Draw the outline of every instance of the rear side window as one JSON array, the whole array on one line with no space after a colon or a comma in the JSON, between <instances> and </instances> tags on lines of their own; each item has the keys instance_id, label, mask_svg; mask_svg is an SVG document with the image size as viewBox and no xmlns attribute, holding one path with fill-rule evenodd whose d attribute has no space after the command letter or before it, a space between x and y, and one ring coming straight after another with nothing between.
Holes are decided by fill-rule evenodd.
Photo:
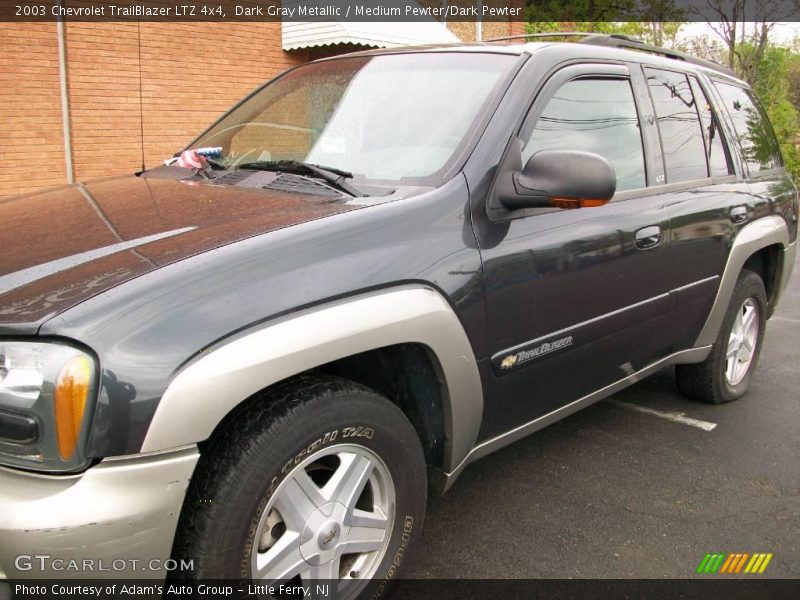
<instances>
[{"instance_id":1,"label":"rear side window","mask_svg":"<svg viewBox=\"0 0 800 600\"><path fill-rule=\"evenodd\" d=\"M718 121L711 104L694 75L689 78L702 124L709 170L709 174L713 177L725 176L731 174L730 160Z\"/></svg>"},{"instance_id":2,"label":"rear side window","mask_svg":"<svg viewBox=\"0 0 800 600\"><path fill-rule=\"evenodd\" d=\"M716 81L714 83L722 98L726 109L731 119L743 150L745 161L751 174L763 170L767 170L779 167L782 163L778 143L766 116L754 96L752 92L737 86Z\"/></svg>"},{"instance_id":3,"label":"rear side window","mask_svg":"<svg viewBox=\"0 0 800 600\"><path fill-rule=\"evenodd\" d=\"M708 177L703 133L692 90L685 74L646 68L647 79L656 114L666 169L666 183L672 183Z\"/></svg>"},{"instance_id":4,"label":"rear side window","mask_svg":"<svg viewBox=\"0 0 800 600\"><path fill-rule=\"evenodd\" d=\"M524 144L522 151L523 165L535 153L542 150L578 150L596 153L607 159L614 168L617 178L617 192L646 186L643 149L638 117L630 83L627 79L579 79L567 82L549 100L531 132L527 136L524 131L521 137Z\"/></svg>"}]
</instances>

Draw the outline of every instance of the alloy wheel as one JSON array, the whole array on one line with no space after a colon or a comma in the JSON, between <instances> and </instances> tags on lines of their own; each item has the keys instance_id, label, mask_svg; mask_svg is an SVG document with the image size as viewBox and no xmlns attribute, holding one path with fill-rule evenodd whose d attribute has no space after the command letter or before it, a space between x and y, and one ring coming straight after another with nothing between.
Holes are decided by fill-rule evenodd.
<instances>
[{"instance_id":1,"label":"alloy wheel","mask_svg":"<svg viewBox=\"0 0 800 600\"><path fill-rule=\"evenodd\" d=\"M725 372L726 381L731 386L736 386L744 379L752 363L759 332L759 321L758 306L752 298L747 298L740 308L733 322L727 346Z\"/></svg>"},{"instance_id":2,"label":"alloy wheel","mask_svg":"<svg viewBox=\"0 0 800 600\"><path fill-rule=\"evenodd\" d=\"M383 461L371 450L357 445L341 444L328 447L311 454L291 470L275 491L262 514L255 537L258 546L252 554L251 573L253 580L260 583L297 582L311 586L311 594L322 580L331 586L325 597L352 598L376 571L381 563L391 538L395 507L395 491L391 476Z\"/></svg>"}]
</instances>

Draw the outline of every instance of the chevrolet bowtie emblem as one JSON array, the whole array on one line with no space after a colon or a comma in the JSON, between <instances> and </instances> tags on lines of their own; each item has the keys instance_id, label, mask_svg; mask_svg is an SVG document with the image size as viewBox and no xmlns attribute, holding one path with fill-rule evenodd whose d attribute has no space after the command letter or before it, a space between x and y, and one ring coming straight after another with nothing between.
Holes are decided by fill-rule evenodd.
<instances>
[{"instance_id":1,"label":"chevrolet bowtie emblem","mask_svg":"<svg viewBox=\"0 0 800 600\"><path fill-rule=\"evenodd\" d=\"M501 364L501 368L506 369L513 367L517 362L517 355L509 355L502 360Z\"/></svg>"}]
</instances>

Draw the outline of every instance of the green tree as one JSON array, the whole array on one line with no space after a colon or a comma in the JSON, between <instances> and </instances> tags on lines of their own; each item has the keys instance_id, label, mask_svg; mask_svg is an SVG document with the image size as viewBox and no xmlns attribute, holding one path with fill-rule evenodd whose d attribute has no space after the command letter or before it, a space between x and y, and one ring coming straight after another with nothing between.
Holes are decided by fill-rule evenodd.
<instances>
[{"instance_id":1,"label":"green tree","mask_svg":"<svg viewBox=\"0 0 800 600\"><path fill-rule=\"evenodd\" d=\"M798 149L800 121L800 112L796 103L798 91L793 85L798 82L797 78L800 73L800 54L795 53L792 49L770 45L765 48L756 69L757 75L752 87L761 100L776 133L787 168L796 180L800 181L800 153ZM753 51L745 44L739 49L744 53Z\"/></svg>"},{"instance_id":2,"label":"green tree","mask_svg":"<svg viewBox=\"0 0 800 600\"><path fill-rule=\"evenodd\" d=\"M684 13L674 7L674 0L532 0L528 0L526 10L528 33L567 32L589 32L628 35L657 46L677 47L692 54L731 66L741 78L751 84L761 100L774 128L788 169L800 182L800 39L790 48L777 47L769 39L775 23L766 19L777 0L767 0L757 6L757 22L744 24L745 0L708 0L706 13L715 14L718 20L709 23L709 28L718 34L711 39L707 36L677 43L677 36L683 23ZM756 147L766 147L767 138Z\"/></svg>"},{"instance_id":3,"label":"green tree","mask_svg":"<svg viewBox=\"0 0 800 600\"><path fill-rule=\"evenodd\" d=\"M531 33L564 32L585 32L607 34L621 34L637 38L649 44L672 47L682 24L683 12L674 6L674 0L572 0L568 3L561 0L529 0L526 7L527 31Z\"/></svg>"},{"instance_id":4,"label":"green tree","mask_svg":"<svg viewBox=\"0 0 800 600\"><path fill-rule=\"evenodd\" d=\"M567 3L562 0L528 0L526 8L526 16L528 33L567 31L609 33L622 33L616 29L618 22L624 20L623 14L632 9L637 0L572 0Z\"/></svg>"},{"instance_id":5,"label":"green tree","mask_svg":"<svg viewBox=\"0 0 800 600\"><path fill-rule=\"evenodd\" d=\"M754 2L747 0L707 0L702 9L695 9L695 13L703 16L709 28L714 31L725 47L725 55L718 57L740 77L752 85L758 79L758 69L761 64L764 54L771 45L770 35L777 23L784 20L791 20L798 8L798 0L761 0Z\"/></svg>"}]
</instances>

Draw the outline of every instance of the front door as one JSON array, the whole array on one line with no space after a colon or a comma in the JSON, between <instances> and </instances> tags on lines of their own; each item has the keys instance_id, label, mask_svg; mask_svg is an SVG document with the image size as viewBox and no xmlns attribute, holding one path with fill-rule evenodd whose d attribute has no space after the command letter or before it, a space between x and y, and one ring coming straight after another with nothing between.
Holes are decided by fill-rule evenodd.
<instances>
[{"instance_id":1,"label":"front door","mask_svg":"<svg viewBox=\"0 0 800 600\"><path fill-rule=\"evenodd\" d=\"M648 176L653 158L645 149L652 136L642 134L642 127L655 127L654 118L642 119L645 104L631 81L628 67L620 65L583 65L566 67L551 77L537 97L510 151L520 153L521 164L538 151L548 149L582 150L601 154L613 165L617 176L617 192L612 202L602 207L577 209L531 209L522 214L472 214L484 265L491 368L487 392L493 403L482 437L495 436L556 409L631 374L666 354L667 321L662 315L668 312L672 283L665 276L670 223L661 198L647 193Z\"/></svg>"}]
</instances>

